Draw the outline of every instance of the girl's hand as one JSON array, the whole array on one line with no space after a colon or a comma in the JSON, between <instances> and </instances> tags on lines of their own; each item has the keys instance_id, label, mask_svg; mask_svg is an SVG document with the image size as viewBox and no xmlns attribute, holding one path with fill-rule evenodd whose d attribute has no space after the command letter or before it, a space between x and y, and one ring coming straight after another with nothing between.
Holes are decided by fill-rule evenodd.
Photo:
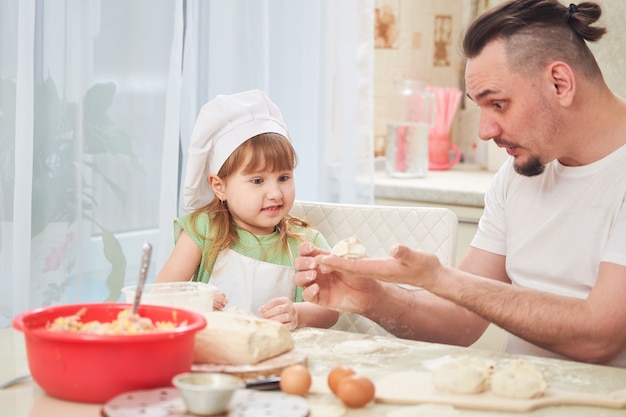
<instances>
[{"instance_id":1,"label":"girl's hand","mask_svg":"<svg viewBox=\"0 0 626 417\"><path fill-rule=\"evenodd\" d=\"M352 259L348 260L335 256L328 256L329 252L313 246L310 242L304 242L299 247L299 257L294 260L294 267L297 271L294 278L295 284L304 288L302 295L304 300L314 303L332 310L363 314L371 304L377 302L381 290L379 281L371 279L366 275L362 275L345 272L334 271L320 263L325 259L330 258L345 262L349 267L358 262L365 262L369 259L357 260Z\"/></svg>"},{"instance_id":2,"label":"girl's hand","mask_svg":"<svg viewBox=\"0 0 626 417\"><path fill-rule=\"evenodd\" d=\"M259 313L262 318L274 320L279 322L286 326L290 331L295 330L298 326L298 314L294 303L288 297L279 297L272 300L259 308Z\"/></svg>"},{"instance_id":3,"label":"girl's hand","mask_svg":"<svg viewBox=\"0 0 626 417\"><path fill-rule=\"evenodd\" d=\"M221 292L217 292L214 298L213 305L213 310L216 311L222 311L227 304L228 300L225 294Z\"/></svg>"}]
</instances>

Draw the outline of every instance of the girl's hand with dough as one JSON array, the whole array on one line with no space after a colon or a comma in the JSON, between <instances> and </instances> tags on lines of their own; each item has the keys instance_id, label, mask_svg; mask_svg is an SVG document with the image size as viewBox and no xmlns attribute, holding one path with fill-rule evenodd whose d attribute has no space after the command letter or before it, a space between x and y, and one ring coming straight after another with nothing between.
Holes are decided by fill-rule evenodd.
<instances>
[{"instance_id":1,"label":"girl's hand with dough","mask_svg":"<svg viewBox=\"0 0 626 417\"><path fill-rule=\"evenodd\" d=\"M273 299L259 308L259 313L262 318L274 320L279 322L286 326L290 331L295 330L298 326L298 312L294 303L288 297L280 297Z\"/></svg>"}]
</instances>

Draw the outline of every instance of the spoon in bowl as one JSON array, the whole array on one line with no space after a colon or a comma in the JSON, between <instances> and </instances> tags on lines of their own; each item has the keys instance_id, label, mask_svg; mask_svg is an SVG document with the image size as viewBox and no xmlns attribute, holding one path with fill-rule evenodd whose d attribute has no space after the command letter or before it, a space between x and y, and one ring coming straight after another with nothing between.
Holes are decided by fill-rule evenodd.
<instances>
[{"instance_id":1,"label":"spoon in bowl","mask_svg":"<svg viewBox=\"0 0 626 417\"><path fill-rule=\"evenodd\" d=\"M139 274L132 311L132 315L135 316L139 305L147 275L151 257L152 250L152 246L148 242L144 242L142 249L142 257Z\"/></svg>"},{"instance_id":2,"label":"spoon in bowl","mask_svg":"<svg viewBox=\"0 0 626 417\"><path fill-rule=\"evenodd\" d=\"M5 389L21 383L29 381L32 379L31 375L23 375L11 379L0 384L0 389Z\"/></svg>"}]
</instances>

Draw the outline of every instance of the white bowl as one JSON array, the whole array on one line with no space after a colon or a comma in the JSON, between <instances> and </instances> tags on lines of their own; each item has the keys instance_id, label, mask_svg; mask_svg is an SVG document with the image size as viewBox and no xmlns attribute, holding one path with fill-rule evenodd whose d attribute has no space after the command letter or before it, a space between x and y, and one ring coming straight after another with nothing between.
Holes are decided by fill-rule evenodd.
<instances>
[{"instance_id":1,"label":"white bowl","mask_svg":"<svg viewBox=\"0 0 626 417\"><path fill-rule=\"evenodd\" d=\"M224 413L228 408L231 400L236 390L245 387L245 382L240 378L232 375L220 373L200 372L189 372L175 376L172 380L173 385L179 390L189 412L198 415L214 415Z\"/></svg>"},{"instance_id":2,"label":"white bowl","mask_svg":"<svg viewBox=\"0 0 626 417\"><path fill-rule=\"evenodd\" d=\"M188 309L203 314L213 311L213 302L217 289L216 285L199 282L186 282L169 282L146 284L143 290L140 304L159 305ZM136 291L136 286L123 287L121 292L125 295L126 302L133 303Z\"/></svg>"}]
</instances>

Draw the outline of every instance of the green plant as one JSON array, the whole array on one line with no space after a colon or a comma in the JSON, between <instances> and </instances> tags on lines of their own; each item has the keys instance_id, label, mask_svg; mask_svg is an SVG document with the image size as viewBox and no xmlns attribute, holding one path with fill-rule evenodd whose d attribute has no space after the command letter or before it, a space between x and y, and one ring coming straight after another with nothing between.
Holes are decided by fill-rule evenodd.
<instances>
[{"instance_id":1,"label":"green plant","mask_svg":"<svg viewBox=\"0 0 626 417\"><path fill-rule=\"evenodd\" d=\"M50 77L34 85L33 134L32 205L31 236L38 236L50 222L73 222L82 218L91 222L101 230L103 235L103 250L106 258L111 264L111 271L106 281L110 292L108 300L118 300L124 279L126 260L117 238L93 218L93 213L98 204L94 192L94 178L101 178L123 206L126 202L126 194L98 168L97 158L102 155L124 156L136 169L141 170L138 159L131 146L131 137L112 122L107 114L113 102L116 90L115 83L98 83L88 88L80 102L67 101L59 93L55 84ZM0 217L13 218L13 193L15 158L15 139L16 87L14 80L2 79L0 85L0 168L1 177L0 189L2 204L0 208Z\"/></svg>"}]
</instances>

